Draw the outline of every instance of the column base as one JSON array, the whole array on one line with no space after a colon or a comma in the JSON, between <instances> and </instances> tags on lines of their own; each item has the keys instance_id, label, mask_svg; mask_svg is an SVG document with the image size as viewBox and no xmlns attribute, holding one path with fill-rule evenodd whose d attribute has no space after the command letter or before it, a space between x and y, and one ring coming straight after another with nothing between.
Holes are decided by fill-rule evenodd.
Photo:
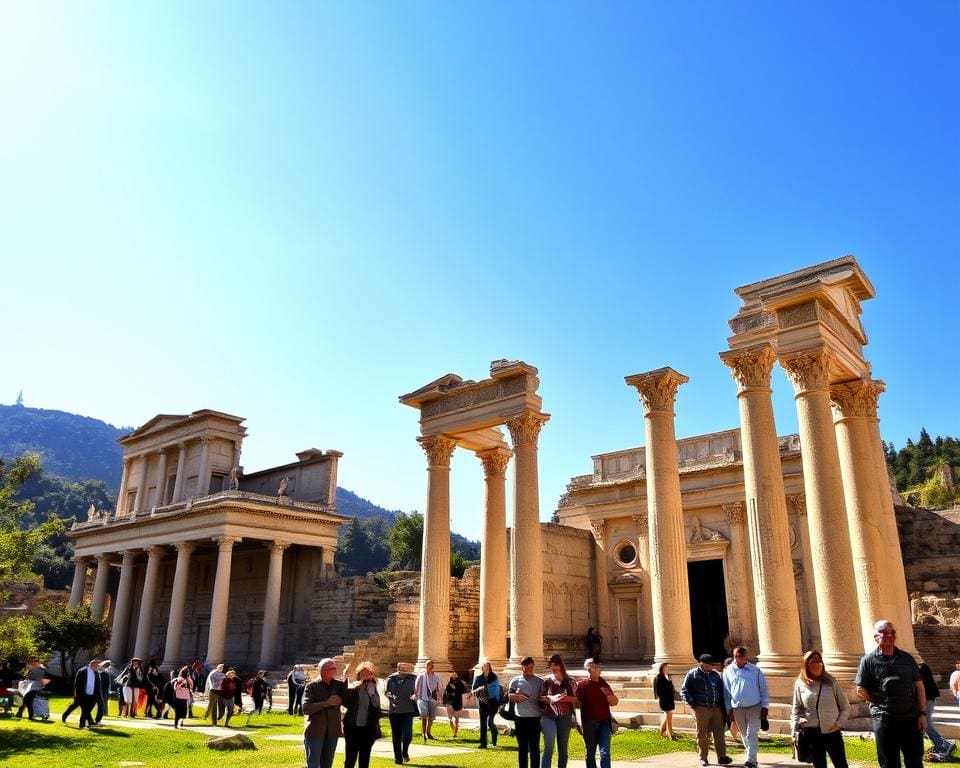
<instances>
[{"instance_id":1,"label":"column base","mask_svg":"<svg viewBox=\"0 0 960 768\"><path fill-rule=\"evenodd\" d=\"M842 684L846 685L852 682L855 677L858 670L862 655L847 653L831 653L824 651L822 655L825 667L827 672L839 680Z\"/></svg>"},{"instance_id":2,"label":"column base","mask_svg":"<svg viewBox=\"0 0 960 768\"><path fill-rule=\"evenodd\" d=\"M759 654L757 664L767 677L780 677L789 678L791 682L795 680L801 669L803 656L800 654Z\"/></svg>"},{"instance_id":3,"label":"column base","mask_svg":"<svg viewBox=\"0 0 960 768\"><path fill-rule=\"evenodd\" d=\"M659 675L659 668L663 663L667 663L671 668L671 675L685 672L698 664L698 660L693 656L692 651L688 654L662 655L655 655L650 671L653 676ZM717 662L722 663L723 659L718 659Z\"/></svg>"},{"instance_id":4,"label":"column base","mask_svg":"<svg viewBox=\"0 0 960 768\"><path fill-rule=\"evenodd\" d=\"M418 675L426 670L426 661L431 660L434 666L434 673L439 674L445 686L451 674L454 670L452 665L448 659L435 656L428 657L419 657L414 667L414 674Z\"/></svg>"}]
</instances>

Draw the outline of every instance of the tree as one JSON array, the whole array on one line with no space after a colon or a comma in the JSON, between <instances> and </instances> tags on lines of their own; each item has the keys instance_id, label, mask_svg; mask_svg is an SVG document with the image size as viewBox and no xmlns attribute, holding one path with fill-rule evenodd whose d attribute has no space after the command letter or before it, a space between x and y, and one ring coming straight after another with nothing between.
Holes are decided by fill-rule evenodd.
<instances>
[{"instance_id":1,"label":"tree","mask_svg":"<svg viewBox=\"0 0 960 768\"><path fill-rule=\"evenodd\" d=\"M52 537L64 531L63 521L49 515L38 521L33 517L34 503L28 500L17 500L16 495L19 487L41 471L39 456L34 453L27 453L8 464L0 458L0 582L33 581L37 580L32 568L44 544Z\"/></svg>"},{"instance_id":2,"label":"tree","mask_svg":"<svg viewBox=\"0 0 960 768\"><path fill-rule=\"evenodd\" d=\"M39 655L39 649L33 637L33 618L26 616L11 616L0 620L0 658L24 662Z\"/></svg>"},{"instance_id":3,"label":"tree","mask_svg":"<svg viewBox=\"0 0 960 768\"><path fill-rule=\"evenodd\" d=\"M396 570L421 570L423 531L423 515L416 510L408 514L401 513L387 533L387 541L390 552L391 566Z\"/></svg>"},{"instance_id":4,"label":"tree","mask_svg":"<svg viewBox=\"0 0 960 768\"><path fill-rule=\"evenodd\" d=\"M69 673L71 677L75 671L75 658L78 652L85 649L96 651L103 648L110 639L110 630L105 620L96 620L92 618L89 606L82 604L72 608L65 603L45 603L39 607L33 621L33 638L37 646L45 653L59 653L62 673L66 674L69 666Z\"/></svg>"}]
</instances>

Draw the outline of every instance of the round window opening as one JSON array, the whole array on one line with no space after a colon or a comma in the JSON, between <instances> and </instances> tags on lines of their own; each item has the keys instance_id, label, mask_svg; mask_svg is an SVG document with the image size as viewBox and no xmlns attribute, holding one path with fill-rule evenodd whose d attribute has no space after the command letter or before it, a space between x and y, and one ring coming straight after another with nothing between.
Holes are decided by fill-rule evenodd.
<instances>
[{"instance_id":1,"label":"round window opening","mask_svg":"<svg viewBox=\"0 0 960 768\"><path fill-rule=\"evenodd\" d=\"M617 557L620 563L626 565L632 564L637 559L637 553L635 547L631 544L625 544L619 548L617 552Z\"/></svg>"}]
</instances>

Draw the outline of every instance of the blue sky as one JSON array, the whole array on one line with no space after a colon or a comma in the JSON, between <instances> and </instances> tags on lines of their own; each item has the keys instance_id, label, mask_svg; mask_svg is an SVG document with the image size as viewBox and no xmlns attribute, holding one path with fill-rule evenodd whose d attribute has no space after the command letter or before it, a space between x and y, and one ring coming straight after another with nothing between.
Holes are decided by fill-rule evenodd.
<instances>
[{"instance_id":1,"label":"blue sky","mask_svg":"<svg viewBox=\"0 0 960 768\"><path fill-rule=\"evenodd\" d=\"M483 379L493 358L522 359L540 368L544 409L554 415L540 436L541 514L547 519L570 476L591 472L591 454L643 444L642 408L622 377L668 364L691 377L677 399L677 433L686 436L737 426L735 386L719 360L737 304L734 287L849 253L856 256L879 292L864 308L868 358L889 389L881 400L881 433L900 447L924 425L933 434L959 434L955 311L960 243L959 6L955 3L529 3L125 3L10 3L0 5L0 249L5 351L0 373L0 402L12 402L22 386L27 405L75 411L122 425L139 425L156 413L215 408L247 417L246 469L278 464L309 446L343 450L340 484L389 508L423 509L426 461L416 443L417 415L396 398L448 372ZM479 461L461 451L453 458L453 528L478 536L483 487ZM773 374L779 432L797 429L791 390L779 369Z\"/></svg>"}]
</instances>

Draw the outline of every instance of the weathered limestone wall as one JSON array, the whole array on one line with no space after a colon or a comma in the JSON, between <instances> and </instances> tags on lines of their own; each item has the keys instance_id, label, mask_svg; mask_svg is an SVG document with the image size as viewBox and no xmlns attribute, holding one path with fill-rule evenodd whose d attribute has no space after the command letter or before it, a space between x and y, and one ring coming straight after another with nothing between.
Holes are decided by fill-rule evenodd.
<instances>
[{"instance_id":1,"label":"weathered limestone wall","mask_svg":"<svg viewBox=\"0 0 960 768\"><path fill-rule=\"evenodd\" d=\"M589 532L551 523L541 525L543 556L544 626L545 650L551 652L562 652L557 645L565 648L569 641L563 638L575 638L578 651L582 655L583 641L587 628L594 623L591 616L592 608L596 600L595 588L593 584L593 540ZM547 636L551 638L550 642L545 641Z\"/></svg>"},{"instance_id":2,"label":"weathered limestone wall","mask_svg":"<svg viewBox=\"0 0 960 768\"><path fill-rule=\"evenodd\" d=\"M943 513L923 509L897 506L896 511L897 523L908 591L912 595L919 593L926 595L960 596L960 513L952 512Z\"/></svg>"},{"instance_id":3,"label":"weathered limestone wall","mask_svg":"<svg viewBox=\"0 0 960 768\"><path fill-rule=\"evenodd\" d=\"M393 599L390 591L376 584L370 575L340 578L316 584L312 595L311 614L311 643L296 655L297 661L313 661L339 652L356 638L383 631L389 607Z\"/></svg>"},{"instance_id":4,"label":"weathered limestone wall","mask_svg":"<svg viewBox=\"0 0 960 768\"><path fill-rule=\"evenodd\" d=\"M941 689L940 703L948 702L950 698L949 690L946 684L958 658L960 658L960 626L947 626L924 624L914 624L915 639L918 650L936 677L940 680L938 684Z\"/></svg>"}]
</instances>

